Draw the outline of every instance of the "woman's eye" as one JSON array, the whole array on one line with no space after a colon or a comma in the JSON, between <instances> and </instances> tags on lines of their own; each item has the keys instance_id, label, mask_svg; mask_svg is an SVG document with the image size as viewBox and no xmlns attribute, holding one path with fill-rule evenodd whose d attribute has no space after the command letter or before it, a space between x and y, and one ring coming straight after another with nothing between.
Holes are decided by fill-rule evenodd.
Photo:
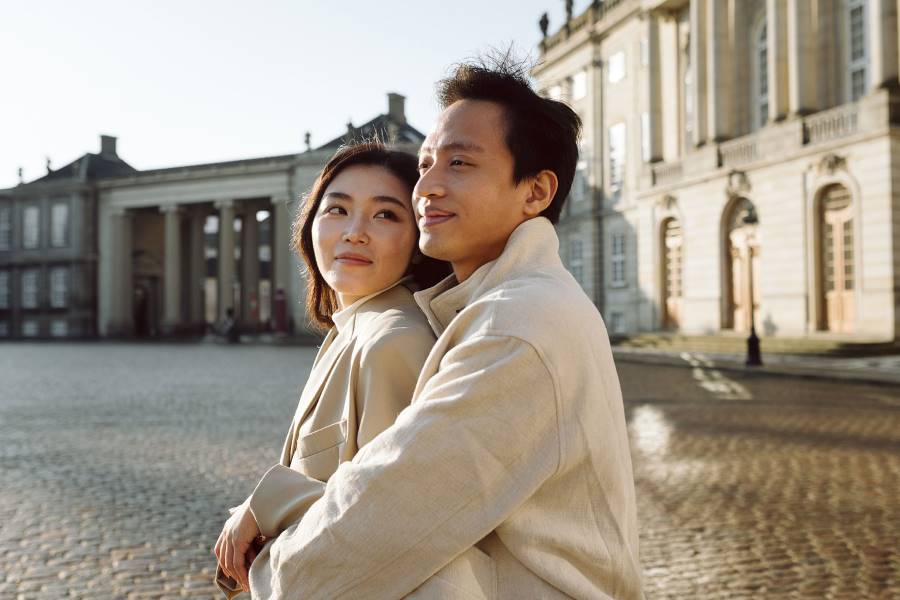
<instances>
[{"instance_id":1,"label":"woman's eye","mask_svg":"<svg viewBox=\"0 0 900 600\"><path fill-rule=\"evenodd\" d=\"M346 214L346 212L342 207L338 206L333 206L326 208L325 213L326 214Z\"/></svg>"},{"instance_id":2,"label":"woman's eye","mask_svg":"<svg viewBox=\"0 0 900 600\"><path fill-rule=\"evenodd\" d=\"M376 213L375 217L380 218L392 220L397 220L397 215L393 211L387 210L383 210Z\"/></svg>"}]
</instances>

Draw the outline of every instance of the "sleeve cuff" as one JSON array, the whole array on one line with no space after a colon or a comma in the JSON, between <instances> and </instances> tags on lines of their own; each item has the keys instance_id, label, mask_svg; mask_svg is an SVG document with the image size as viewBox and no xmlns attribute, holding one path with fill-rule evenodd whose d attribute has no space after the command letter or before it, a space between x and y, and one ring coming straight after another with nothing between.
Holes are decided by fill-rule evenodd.
<instances>
[{"instance_id":1,"label":"sleeve cuff","mask_svg":"<svg viewBox=\"0 0 900 600\"><path fill-rule=\"evenodd\" d=\"M263 536L275 537L294 522L303 516L310 506L324 494L325 483L306 476L281 464L277 464L268 470L257 485L249 500L249 507Z\"/></svg>"}]
</instances>

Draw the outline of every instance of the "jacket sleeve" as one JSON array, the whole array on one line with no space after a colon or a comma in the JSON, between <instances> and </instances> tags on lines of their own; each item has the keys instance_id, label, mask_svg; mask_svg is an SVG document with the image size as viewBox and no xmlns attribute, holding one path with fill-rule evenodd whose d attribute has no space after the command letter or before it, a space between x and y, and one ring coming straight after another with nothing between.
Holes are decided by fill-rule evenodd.
<instances>
[{"instance_id":1,"label":"jacket sleeve","mask_svg":"<svg viewBox=\"0 0 900 600\"><path fill-rule=\"evenodd\" d=\"M363 448L351 462L344 463L329 480L322 498L311 506L304 516L271 544L270 551L251 565L251 586L254 598L399 598L410 592L450 561L492 531L558 469L560 453L557 420L557 386L538 351L524 341L503 336L479 336L455 347L443 357L440 369L421 389L418 399L398 417L396 423Z\"/></svg>"},{"instance_id":2,"label":"jacket sleeve","mask_svg":"<svg viewBox=\"0 0 900 600\"><path fill-rule=\"evenodd\" d=\"M420 370L435 339L429 329L398 327L383 331L365 343L361 349L356 376L355 397L346 401L356 402L359 423L356 447L362 447L394 422L402 409L409 405ZM324 483L292 469L283 463L271 467L259 482L248 500L250 508L263 535L274 538L292 523L300 519L313 502L321 496L325 488Z\"/></svg>"}]
</instances>

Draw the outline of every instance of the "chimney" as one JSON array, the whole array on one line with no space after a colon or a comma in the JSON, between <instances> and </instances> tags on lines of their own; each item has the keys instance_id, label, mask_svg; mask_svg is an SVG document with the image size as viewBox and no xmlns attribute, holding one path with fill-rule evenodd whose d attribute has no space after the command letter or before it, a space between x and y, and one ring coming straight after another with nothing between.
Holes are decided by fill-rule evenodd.
<instances>
[{"instance_id":1,"label":"chimney","mask_svg":"<svg viewBox=\"0 0 900 600\"><path fill-rule=\"evenodd\" d=\"M393 93L388 93L388 117L394 122L400 125L406 124L405 109L405 98L402 94Z\"/></svg>"},{"instance_id":2,"label":"chimney","mask_svg":"<svg viewBox=\"0 0 900 600\"><path fill-rule=\"evenodd\" d=\"M102 135L100 136L101 144L101 156L109 158L117 158L116 145L117 138L114 136Z\"/></svg>"}]
</instances>

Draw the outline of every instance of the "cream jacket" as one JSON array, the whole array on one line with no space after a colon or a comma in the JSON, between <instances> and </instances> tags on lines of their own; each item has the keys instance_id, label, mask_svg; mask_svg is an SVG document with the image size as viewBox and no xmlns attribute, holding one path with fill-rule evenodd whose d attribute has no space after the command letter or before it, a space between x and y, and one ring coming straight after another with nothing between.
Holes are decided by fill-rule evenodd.
<instances>
[{"instance_id":1,"label":"cream jacket","mask_svg":"<svg viewBox=\"0 0 900 600\"><path fill-rule=\"evenodd\" d=\"M323 494L325 483L342 462L352 459L359 449L392 424L400 411L409 404L419 372L436 338L411 293L404 285L396 285L386 290L361 299L333 315L334 326L327 335L317 355L283 446L280 461L266 472L247 501L263 535L273 538L302 515L311 504ZM217 569L216 581L228 598L238 595L232 580Z\"/></svg>"},{"instance_id":2,"label":"cream jacket","mask_svg":"<svg viewBox=\"0 0 900 600\"><path fill-rule=\"evenodd\" d=\"M622 399L606 331L600 315L559 260L557 236L550 222L540 216L517 227L501 256L455 287L453 277L415 297L439 337L423 368L410 406L401 413L394 424L339 467L329 480L322 495L255 560L249 572L253 597L318 599L477 598L519 600L541 598L641 598L641 588L634 486Z\"/></svg>"}]
</instances>

